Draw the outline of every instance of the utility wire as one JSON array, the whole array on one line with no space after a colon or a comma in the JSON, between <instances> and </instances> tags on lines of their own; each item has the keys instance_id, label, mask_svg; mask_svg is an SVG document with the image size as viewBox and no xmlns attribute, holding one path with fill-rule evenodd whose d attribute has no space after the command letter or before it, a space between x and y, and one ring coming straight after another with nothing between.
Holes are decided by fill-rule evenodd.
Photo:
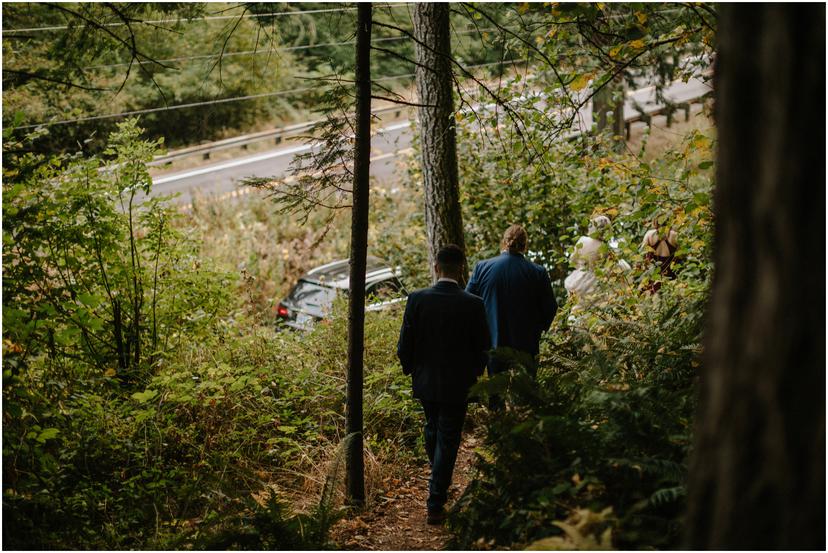
<instances>
[{"instance_id":1,"label":"utility wire","mask_svg":"<svg viewBox=\"0 0 828 553\"><path fill-rule=\"evenodd\" d=\"M264 14L252 14L217 16L210 16L188 19L167 19L144 21L135 21L136 24L149 24L153 25L169 23L203 21L212 21L245 18L257 18L326 13L333 13L349 11L354 11L358 7L344 7L333 9L323 9L299 11L275 12ZM68 25L58 26L7 29L2 30L5 33L22 33L64 30L70 29ZM391 8L406 7L412 4L408 3L394 3L377 6L374 8ZM107 27L117 27L129 25L128 23L120 22L118 23L108 23L100 25Z\"/></svg>"},{"instance_id":2,"label":"utility wire","mask_svg":"<svg viewBox=\"0 0 828 553\"><path fill-rule=\"evenodd\" d=\"M356 41L346 41L341 42L273 48L234 52L230 52L222 54L206 54L158 60L141 60L137 61L132 64L173 63L194 60L236 56L269 54L274 52L295 51L318 48L339 46L354 45ZM86 70L125 67L131 64L124 61L124 63L109 64L89 66L82 68ZM475 29L454 33L455 36L497 31L496 27L481 29L479 31ZM407 36L395 36L393 37L385 37L373 39L372 43L404 40L411 39Z\"/></svg>"},{"instance_id":3,"label":"utility wire","mask_svg":"<svg viewBox=\"0 0 828 553\"><path fill-rule=\"evenodd\" d=\"M353 41L340 42L275 48L234 52L230 52L222 54L209 54L158 60L141 60L134 63L141 64L164 63L172 63L192 60L221 58L235 56L271 54L275 52L292 51L328 47L351 45L356 43ZM131 65L128 63L116 63L118 64L97 65L85 67L84 69L101 69L108 68L125 67ZM376 42L393 41L408 39L410 37L404 36L396 36L394 37L386 37L372 40L372 43Z\"/></svg>"},{"instance_id":4,"label":"utility wire","mask_svg":"<svg viewBox=\"0 0 828 553\"><path fill-rule=\"evenodd\" d=\"M320 86L293 89L285 91L279 91L213 100L138 110L118 113L84 117L69 120L53 121L14 127L10 130L19 130L77 123L136 115L183 109L188 108L269 97L289 95L302 92L319 91ZM464 69L472 69L496 65L506 65L515 62L521 63L521 60L506 60L468 66ZM371 81L380 81L393 80L415 76L414 73L388 76L375 79Z\"/></svg>"}]
</instances>

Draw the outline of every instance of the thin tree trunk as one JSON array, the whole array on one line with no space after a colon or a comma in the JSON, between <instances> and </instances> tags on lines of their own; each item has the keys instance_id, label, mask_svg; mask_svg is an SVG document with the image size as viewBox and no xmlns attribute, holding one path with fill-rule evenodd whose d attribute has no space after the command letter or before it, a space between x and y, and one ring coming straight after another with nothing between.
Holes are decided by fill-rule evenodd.
<instances>
[{"instance_id":1,"label":"thin tree trunk","mask_svg":"<svg viewBox=\"0 0 828 553\"><path fill-rule=\"evenodd\" d=\"M363 3L358 6L355 77L356 83L356 127L350 265L347 401L346 432L350 436L346 446L347 499L352 504L361 505L365 501L363 446L363 371L365 292L369 203L369 184L371 101L370 52L372 13L371 3Z\"/></svg>"},{"instance_id":2,"label":"thin tree trunk","mask_svg":"<svg viewBox=\"0 0 828 553\"><path fill-rule=\"evenodd\" d=\"M424 186L425 220L432 276L436 277L433 267L439 247L452 243L464 248L464 237L460 204L452 82L449 16L449 3L415 3L413 16L414 32L416 39L416 81L420 104L419 110ZM467 276L467 268L463 268L463 281Z\"/></svg>"},{"instance_id":3,"label":"thin tree trunk","mask_svg":"<svg viewBox=\"0 0 828 553\"><path fill-rule=\"evenodd\" d=\"M593 113L597 126L597 131L601 132L606 129L609 121L609 114L612 113L612 131L614 136L619 136L620 139L617 145L617 149L622 149L626 138L624 116L624 93L625 89L623 77L619 76L615 81L609 84L597 93L593 98ZM614 101L613 96L618 98Z\"/></svg>"},{"instance_id":4,"label":"thin tree trunk","mask_svg":"<svg viewBox=\"0 0 828 553\"><path fill-rule=\"evenodd\" d=\"M825 241L825 5L765 4L750 6L721 4L720 14L716 112L719 144L715 211L716 215L715 274L710 308L694 452L691 461L687 546L692 549L825 549Z\"/></svg>"}]
</instances>

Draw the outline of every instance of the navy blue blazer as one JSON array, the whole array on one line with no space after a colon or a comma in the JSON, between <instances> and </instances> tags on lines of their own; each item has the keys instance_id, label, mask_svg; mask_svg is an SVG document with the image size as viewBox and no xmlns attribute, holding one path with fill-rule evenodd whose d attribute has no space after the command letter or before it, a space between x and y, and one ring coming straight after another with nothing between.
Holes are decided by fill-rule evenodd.
<instances>
[{"instance_id":1,"label":"navy blue blazer","mask_svg":"<svg viewBox=\"0 0 828 553\"><path fill-rule=\"evenodd\" d=\"M538 355L540 335L549 328L558 308L547 271L542 267L526 260L522 254L505 252L500 255L477 263L466 288L467 292L482 297L485 305L490 333L494 347L508 347L536 355Z\"/></svg>"},{"instance_id":2,"label":"navy blue blazer","mask_svg":"<svg viewBox=\"0 0 828 553\"><path fill-rule=\"evenodd\" d=\"M469 389L484 371L490 342L485 310L482 299L467 292L452 282L442 281L431 287L413 292L408 297L397 349L404 374L412 376L414 397L426 401L453 404L466 403Z\"/></svg>"}]
</instances>

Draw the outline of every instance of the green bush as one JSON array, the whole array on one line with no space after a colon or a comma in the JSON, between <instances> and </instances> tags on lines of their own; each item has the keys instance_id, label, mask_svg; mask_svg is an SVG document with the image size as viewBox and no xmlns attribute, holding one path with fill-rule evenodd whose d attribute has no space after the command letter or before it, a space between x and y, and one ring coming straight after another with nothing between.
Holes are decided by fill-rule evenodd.
<instances>
[{"instance_id":1,"label":"green bush","mask_svg":"<svg viewBox=\"0 0 828 553\"><path fill-rule=\"evenodd\" d=\"M458 548L473 547L479 538L504 546L524 545L562 531L552 523L564 520L575 507L599 511L612 506L615 545L620 548L676 547L679 539L693 407L693 389L700 350L704 289L689 292L675 282L664 285L659 298L605 305L593 312L596 318L588 328L567 326L565 311L543 345L537 383L523 370L491 379L479 385L482 392L503 394L508 407L489 416L484 449L478 454L479 475L457 507L454 524Z\"/></svg>"},{"instance_id":2,"label":"green bush","mask_svg":"<svg viewBox=\"0 0 828 553\"><path fill-rule=\"evenodd\" d=\"M274 320L244 306L248 297L233 292L251 285L215 268L190 239L193 231L160 201L135 202L140 189L149 190L145 164L155 145L140 140L138 128L130 121L114 136L106 169L103 160L70 158L54 161L31 155L9 158L4 186L4 263L3 496L4 542L11 547L50 549L81 548L104 549L187 547L320 548L334 516L344 425L345 369L347 334L344 301L337 302L332 317L308 333L278 332ZM419 424L408 380L398 368L394 347L402 313L396 308L367 316L365 367L365 443L372 456L392 466L418 442ZM309 489L308 482L329 479L319 505L293 515L291 501ZM127 358L117 346L119 330L123 340L132 340Z\"/></svg>"},{"instance_id":3,"label":"green bush","mask_svg":"<svg viewBox=\"0 0 828 553\"><path fill-rule=\"evenodd\" d=\"M515 150L478 142L466 129L466 145L462 148L464 174L476 175L475 185L463 192L467 239L472 259L494 254L504 226L515 221L525 224L530 237L529 257L548 267L562 305L554 325L542 343L537 381L521 370L480 383L480 393L502 393L508 406L485 420L486 443L478 453L478 475L454 511L455 547L526 546L540 539L561 535L569 520L593 520L574 513L600 513L594 539L610 528L614 547L677 547L680 534L696 374L711 265L710 163L712 139L700 131L691 131L676 149L646 162L646 146L637 155L614 153L605 137L584 137L580 143L558 142L548 144L534 164L524 142ZM593 303L575 306L564 294L562 280L571 269L569 259L576 239L585 232L589 218L598 214L610 216L617 247L595 271L602 285ZM680 232L676 280L667 280L644 260L640 242L656 215ZM634 266L629 273L616 269L619 256ZM653 280L662 282L657 296L644 291ZM530 127L524 139L541 143Z\"/></svg>"},{"instance_id":4,"label":"green bush","mask_svg":"<svg viewBox=\"0 0 828 553\"><path fill-rule=\"evenodd\" d=\"M6 433L4 437L6 543L41 548L82 547L103 548L192 546L321 548L335 493L310 514L290 515L285 504L307 485L307 478L326 477L325 464L344 436L346 321L339 308L331 320L307 334L275 331L242 318L227 320L168 355L145 389L125 395L114 380L55 382L46 367L32 366L18 376L6 378ZM408 379L398 368L393 350L401 312L369 313L366 329L365 398L366 446L381 463L393 464L415 447L421 430ZM317 531L300 540L294 533L280 542L267 524L279 515L285 527L304 532L317 523ZM251 502L251 497L269 497L280 505ZM59 408L43 409L59 398ZM57 387L69 392L60 397Z\"/></svg>"},{"instance_id":5,"label":"green bush","mask_svg":"<svg viewBox=\"0 0 828 553\"><path fill-rule=\"evenodd\" d=\"M156 362L186 334L198 332L229 307L229 277L201 267L196 245L175 228L177 212L157 199L138 200L149 193L151 184L145 163L151 160L159 143L143 141L134 120L121 124L103 158L62 157L47 159L38 155L12 156L4 169L4 299L3 321L6 339L23 353L6 365L13 369L39 355L46 355L53 368L68 377L81 366L132 385L145 383ZM7 150L26 145L6 144Z\"/></svg>"}]
</instances>

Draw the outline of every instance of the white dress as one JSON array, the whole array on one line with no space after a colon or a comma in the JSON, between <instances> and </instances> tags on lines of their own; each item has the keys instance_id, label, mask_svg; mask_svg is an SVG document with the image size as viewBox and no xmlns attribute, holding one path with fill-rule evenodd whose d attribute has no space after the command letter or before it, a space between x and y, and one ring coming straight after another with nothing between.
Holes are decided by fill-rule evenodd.
<instances>
[{"instance_id":1,"label":"white dress","mask_svg":"<svg viewBox=\"0 0 828 553\"><path fill-rule=\"evenodd\" d=\"M595 292L598 285L598 280L592 268L604 261L608 254L606 250L602 253L601 248L607 245L603 241L587 236L581 236L576 243L570 260L577 267L565 278L564 285L570 295L575 294L582 298ZM627 271L631 269L630 265L624 260L619 260L618 265L622 270Z\"/></svg>"},{"instance_id":2,"label":"white dress","mask_svg":"<svg viewBox=\"0 0 828 553\"><path fill-rule=\"evenodd\" d=\"M582 297L588 295L594 291L597 285L597 277L591 269L602 257L599 249L604 245L604 242L587 236L583 236L578 239L575 245L571 260L576 267L574 271L568 275L564 282L565 287L570 294L576 294Z\"/></svg>"}]
</instances>

